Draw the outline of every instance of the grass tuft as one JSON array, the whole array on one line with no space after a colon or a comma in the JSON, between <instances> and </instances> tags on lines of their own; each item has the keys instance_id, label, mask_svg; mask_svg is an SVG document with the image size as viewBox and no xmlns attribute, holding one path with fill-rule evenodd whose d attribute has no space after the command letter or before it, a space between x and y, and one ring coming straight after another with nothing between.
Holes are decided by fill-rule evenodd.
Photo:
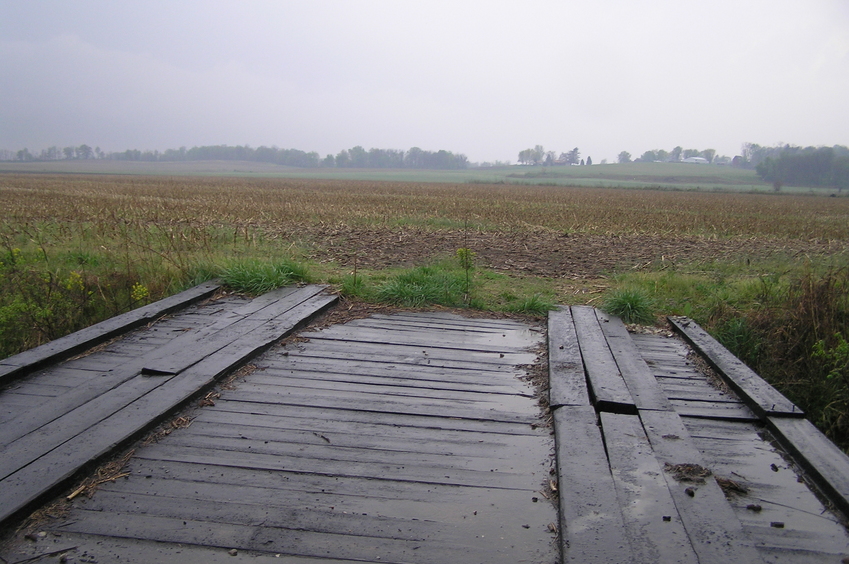
<instances>
[{"instance_id":1,"label":"grass tuft","mask_svg":"<svg viewBox=\"0 0 849 564\"><path fill-rule=\"evenodd\" d=\"M517 313L521 313L537 315L544 315L555 307L553 303L542 298L540 294L534 294L534 295L514 302L508 305L505 309L510 312Z\"/></svg>"},{"instance_id":2,"label":"grass tuft","mask_svg":"<svg viewBox=\"0 0 849 564\"><path fill-rule=\"evenodd\" d=\"M290 260L281 260L274 262L266 262L254 259L252 260L242 260L228 264L221 269L220 277L223 283L235 291L253 295L258 295L271 290L298 282L307 282L310 278L308 271L304 266Z\"/></svg>"},{"instance_id":3,"label":"grass tuft","mask_svg":"<svg viewBox=\"0 0 849 564\"><path fill-rule=\"evenodd\" d=\"M391 304L408 307L421 307L427 305L434 304L452 307L458 307L463 305L465 281L462 275L440 267L426 266L413 269L395 276L386 282L377 289L377 300Z\"/></svg>"},{"instance_id":4,"label":"grass tuft","mask_svg":"<svg viewBox=\"0 0 849 564\"><path fill-rule=\"evenodd\" d=\"M604 301L601 309L607 313L613 315L620 317L625 323L636 323L648 325L654 324L656 320L653 311L654 304L647 294L638 289L618 289L611 292Z\"/></svg>"}]
</instances>

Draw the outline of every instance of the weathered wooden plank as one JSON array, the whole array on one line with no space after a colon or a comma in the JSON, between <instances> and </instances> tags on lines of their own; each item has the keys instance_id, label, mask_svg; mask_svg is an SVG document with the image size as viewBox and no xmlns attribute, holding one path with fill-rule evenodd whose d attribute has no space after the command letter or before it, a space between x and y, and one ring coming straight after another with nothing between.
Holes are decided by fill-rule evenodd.
<instances>
[{"instance_id":1,"label":"weathered wooden plank","mask_svg":"<svg viewBox=\"0 0 849 564\"><path fill-rule=\"evenodd\" d=\"M533 361L536 357L530 358L526 356L514 360L520 361L515 364L508 362L487 362L495 359L488 355L467 360L436 358L430 355L424 355L422 349L415 349L393 353L390 347L364 347L363 352L358 353L356 348L347 347L343 350L333 347L327 347L325 343L315 342L308 349L304 343L288 344L284 350L289 353L288 363L310 363L314 365L325 363L336 366L342 361L348 366L383 366L391 369L399 365L414 366L424 374L445 373L470 374L498 372L516 374L516 364L527 364L528 360Z\"/></svg>"},{"instance_id":2,"label":"weathered wooden plank","mask_svg":"<svg viewBox=\"0 0 849 564\"><path fill-rule=\"evenodd\" d=\"M518 337L513 333L500 333L496 336L490 335L471 334L466 332L452 332L450 336L440 332L416 331L391 331L361 327L349 327L340 325L327 328L321 331L306 333L303 337L315 340L339 341L347 343L393 344L440 349L490 353L522 352L535 344L535 339Z\"/></svg>"},{"instance_id":3,"label":"weathered wooden plank","mask_svg":"<svg viewBox=\"0 0 849 564\"><path fill-rule=\"evenodd\" d=\"M702 380L673 378L668 378L658 377L657 380L662 389L669 399L676 399L702 401L706 400L711 401L738 401L735 395L721 391L706 381Z\"/></svg>"},{"instance_id":4,"label":"weathered wooden plank","mask_svg":"<svg viewBox=\"0 0 849 564\"><path fill-rule=\"evenodd\" d=\"M238 389L227 395L231 400L242 402L297 405L309 405L329 409L363 409L373 412L394 413L410 415L519 423L531 425L540 423L538 411L533 404L525 409L518 410L518 406L527 406L527 398L502 396L500 400L495 400L484 403L471 400L452 399L448 400L409 397L400 399L373 394L347 392L344 396L331 391L284 389L277 393L267 391L259 392L251 392Z\"/></svg>"},{"instance_id":5,"label":"weathered wooden plank","mask_svg":"<svg viewBox=\"0 0 849 564\"><path fill-rule=\"evenodd\" d=\"M231 556L228 549L213 547L161 542L138 539L98 536L58 531L62 536L45 543L31 543L17 547L23 550L4 552L3 556L10 562L38 562L37 557L46 562L56 558L58 549L67 547L67 561L109 562L119 558L122 564L148 564L152 563L173 564L233 564L248 559L253 564L381 564L381 560L354 560L330 558L316 558L269 553L251 552L247 557Z\"/></svg>"},{"instance_id":6,"label":"weathered wooden plank","mask_svg":"<svg viewBox=\"0 0 849 564\"><path fill-rule=\"evenodd\" d=\"M670 411L672 407L666 396L640 354L624 324L619 318L608 315L596 309L596 315L603 333L620 373L637 408Z\"/></svg>"},{"instance_id":7,"label":"weathered wooden plank","mask_svg":"<svg viewBox=\"0 0 849 564\"><path fill-rule=\"evenodd\" d=\"M42 449L39 457L6 477L0 489L0 522L4 522L62 487L85 465L102 458L154 426L174 409L252 356L265 350L274 342L292 331L306 319L335 302L337 296L319 295L287 311L272 327L251 332L174 377L169 378L140 376L134 379L134 386L151 386L150 390L131 399L128 395L123 408L112 406L104 413L95 411L95 420L86 430L61 443L50 450ZM21 458L32 458L32 454L21 447ZM114 402L115 398L111 397L107 400ZM73 416L82 418L82 413Z\"/></svg>"},{"instance_id":8,"label":"weathered wooden plank","mask_svg":"<svg viewBox=\"0 0 849 564\"><path fill-rule=\"evenodd\" d=\"M698 559L688 538L682 522L662 474L663 470L654 455L639 418L633 415L603 413L600 414L605 444L618 498L621 506L629 543L635 562L697 563Z\"/></svg>"},{"instance_id":9,"label":"weathered wooden plank","mask_svg":"<svg viewBox=\"0 0 849 564\"><path fill-rule=\"evenodd\" d=\"M740 523L720 488L710 476L701 484L678 482L670 472L664 470L663 475L700 564L726 564L730 562L763 562L756 550L743 531ZM660 466L686 464L704 465L702 457L694 445L680 417L675 412L644 410L639 415L655 456ZM688 495L688 487L693 495Z\"/></svg>"},{"instance_id":10,"label":"weathered wooden plank","mask_svg":"<svg viewBox=\"0 0 849 564\"><path fill-rule=\"evenodd\" d=\"M492 336L515 333L523 335L530 331L529 327L520 323L512 322L508 325L491 325L488 319L482 318L468 319L464 324L448 324L432 318L423 316L413 319L394 318L390 319L380 319L373 317L353 320L345 324L350 327L365 327L382 330L419 332L426 331L436 331L444 334L465 333L473 335L488 335Z\"/></svg>"},{"instance_id":11,"label":"weathered wooden plank","mask_svg":"<svg viewBox=\"0 0 849 564\"><path fill-rule=\"evenodd\" d=\"M310 346L307 354L311 356L321 356L335 358L367 358L378 361L414 363L447 367L464 367L473 370L475 366L490 370L498 366L507 371L512 366L523 364L533 364L538 357L532 352L493 352L467 351L429 346L430 347L388 343L348 343L341 341L315 339L310 341ZM304 338L309 338L309 334L305 334Z\"/></svg>"},{"instance_id":12,"label":"weathered wooden plank","mask_svg":"<svg viewBox=\"0 0 849 564\"><path fill-rule=\"evenodd\" d=\"M698 417L712 419L730 420L751 421L759 421L758 417L742 403L732 402L700 401L695 401L672 399L671 403L678 414L684 417Z\"/></svg>"},{"instance_id":13,"label":"weathered wooden plank","mask_svg":"<svg viewBox=\"0 0 849 564\"><path fill-rule=\"evenodd\" d=\"M310 426L308 420L272 418L265 416L238 416L225 412L215 412L213 416L199 416L193 419L190 427L181 430L180 438L194 436L231 438L244 440L281 441L293 444L326 445L387 451L465 456L511 461L522 456L528 440L525 436L500 435L409 427L335 423L331 421L314 422Z\"/></svg>"},{"instance_id":14,"label":"weathered wooden plank","mask_svg":"<svg viewBox=\"0 0 849 564\"><path fill-rule=\"evenodd\" d=\"M186 447L231 455L241 453L246 454L270 455L292 459L309 459L317 461L317 465L324 465L326 461L371 464L389 464L407 467L414 466L432 469L437 475L453 469L478 471L496 475L501 472L533 474L539 465L539 460L530 460L519 452L515 452L518 456L510 459L490 457L484 452L460 452L455 445L446 452L422 452L418 449L404 448L399 445L391 449L385 440L378 448L369 448L350 440L346 444L341 441L323 440L319 437L311 442L291 442L280 436L272 437L267 434L263 437L239 436L235 437L223 435L216 437L194 433L178 433L168 440L169 446Z\"/></svg>"},{"instance_id":15,"label":"weathered wooden plank","mask_svg":"<svg viewBox=\"0 0 849 564\"><path fill-rule=\"evenodd\" d=\"M264 302L262 308L242 317L213 324L196 332L186 332L173 339L169 344L156 350L155 354L148 356L142 368L142 373L153 374L176 374L228 345L237 339L268 324L288 322L282 315L311 299L323 291L323 287L314 285L296 289L280 288L255 299Z\"/></svg>"},{"instance_id":16,"label":"weathered wooden plank","mask_svg":"<svg viewBox=\"0 0 849 564\"><path fill-rule=\"evenodd\" d=\"M527 328L525 324L511 319L503 319L483 317L468 317L446 312L431 311L429 312L397 312L390 314L375 314L369 317L376 320L388 320L394 322L408 320L414 323L418 323L424 321L430 323L439 323L448 326L483 328L490 328L496 330L503 328L520 330Z\"/></svg>"},{"instance_id":17,"label":"weathered wooden plank","mask_svg":"<svg viewBox=\"0 0 849 564\"><path fill-rule=\"evenodd\" d=\"M55 397L67 392L72 387L61 385L57 383L38 382L27 381L23 382L16 382L4 391L16 394L39 396L45 398Z\"/></svg>"},{"instance_id":18,"label":"weathered wooden plank","mask_svg":"<svg viewBox=\"0 0 849 564\"><path fill-rule=\"evenodd\" d=\"M0 459L0 484L8 488L4 480L19 471L37 459L125 407L140 397L165 383L164 379L155 379L138 376L88 402L65 413L37 429L3 445L3 455ZM0 501L4 497L0 492Z\"/></svg>"},{"instance_id":19,"label":"weathered wooden plank","mask_svg":"<svg viewBox=\"0 0 849 564\"><path fill-rule=\"evenodd\" d=\"M590 405L586 376L571 311L565 307L560 307L549 312L548 319L549 382L549 403L552 408L568 405Z\"/></svg>"},{"instance_id":20,"label":"weathered wooden plank","mask_svg":"<svg viewBox=\"0 0 849 564\"><path fill-rule=\"evenodd\" d=\"M529 505L543 502L541 496L523 489L519 490L471 487L410 481L388 480L372 476L362 477L348 476L343 479L332 475L243 468L212 464L198 464L189 462L134 458L131 463L132 478L103 486L102 489L129 496L134 494L169 497L200 497L224 503L238 498L250 503L262 502L272 505L310 506L320 508L337 508L351 512L388 515L411 515L421 519L432 519L459 524L469 519L477 511L480 518L496 518L514 510L527 519L534 511L555 516L554 506Z\"/></svg>"},{"instance_id":21,"label":"weathered wooden plank","mask_svg":"<svg viewBox=\"0 0 849 564\"><path fill-rule=\"evenodd\" d=\"M484 552L486 562L512 564L526 554L517 553L515 537L470 539L463 545L433 543L420 539L416 542L401 538L385 538L295 530L282 527L218 523L206 520L187 520L139 514L119 513L85 512L85 518L78 522L70 523L62 528L71 532L81 532L103 536L158 540L162 542L209 546L258 552L262 554L275 554L320 557L343 554L353 560L369 562L418 562L422 564L440 564L463 561L469 553ZM537 532L525 531L525 536L538 536Z\"/></svg>"},{"instance_id":22,"label":"weathered wooden plank","mask_svg":"<svg viewBox=\"0 0 849 564\"><path fill-rule=\"evenodd\" d=\"M321 359L292 356L270 364L264 362L258 367L257 378L284 381L295 377L310 380L316 379L334 381L367 382L371 381L388 383L402 382L406 385L451 389L476 389L482 391L491 390L496 393L500 391L524 394L530 389L528 383L518 379L524 374L518 369L513 373L482 370L478 373L467 370L453 370L424 365L389 364L347 360L322 362Z\"/></svg>"},{"instance_id":23,"label":"weathered wooden plank","mask_svg":"<svg viewBox=\"0 0 849 564\"><path fill-rule=\"evenodd\" d=\"M398 368L396 372L397 376L386 376L340 372L345 365L339 365L334 372L326 371L296 370L265 369L253 375L251 381L258 384L277 385L286 386L291 385L325 387L334 386L338 383L386 386L394 387L417 388L432 390L450 390L491 394L522 395L532 395L533 391L528 384L520 381L511 382L494 380L481 382L480 378L475 381L452 381L433 378L417 377L414 373Z\"/></svg>"},{"instance_id":24,"label":"weathered wooden plank","mask_svg":"<svg viewBox=\"0 0 849 564\"><path fill-rule=\"evenodd\" d=\"M618 368L597 319L594 308L587 306L572 306L571 311L590 388L590 392L597 410L635 414L637 407Z\"/></svg>"},{"instance_id":25,"label":"weathered wooden plank","mask_svg":"<svg viewBox=\"0 0 849 564\"><path fill-rule=\"evenodd\" d=\"M243 402L223 398L216 401L216 405L207 409L223 410L235 413L246 413L276 417L298 417L329 420L392 426L397 425L412 427L454 430L513 435L527 435L541 433L542 427L537 423L532 424L475 419L445 418L385 412L363 411L350 404L335 408L320 405L312 406Z\"/></svg>"},{"instance_id":26,"label":"weathered wooden plank","mask_svg":"<svg viewBox=\"0 0 849 564\"><path fill-rule=\"evenodd\" d=\"M846 536L826 538L822 535L815 532L772 527L769 522L765 524L745 524L744 529L758 547L778 549L770 552L781 554L783 553L784 561L798 561L791 555L801 553L807 557L800 561L807 562L840 562L849 551L849 544L846 540Z\"/></svg>"},{"instance_id":27,"label":"weathered wooden plank","mask_svg":"<svg viewBox=\"0 0 849 564\"><path fill-rule=\"evenodd\" d=\"M98 323L82 330L5 359L0 367L0 387L48 363L63 360L128 331L194 302L201 300L214 294L220 286L215 283L204 283L186 291Z\"/></svg>"},{"instance_id":28,"label":"weathered wooden plank","mask_svg":"<svg viewBox=\"0 0 849 564\"><path fill-rule=\"evenodd\" d=\"M792 454L797 462L810 473L832 502L845 514L849 514L849 457L838 448L810 422L805 419L793 419L782 417L768 417L767 423L770 430L784 447Z\"/></svg>"},{"instance_id":29,"label":"weathered wooden plank","mask_svg":"<svg viewBox=\"0 0 849 564\"><path fill-rule=\"evenodd\" d=\"M190 462L200 464L259 470L317 474L341 478L350 476L362 478L377 477L383 480L406 481L472 487L523 489L534 493L539 487L548 470L540 467L535 475L504 470L482 471L456 467L442 467L405 461L395 462L389 457L382 461L339 460L327 458L316 459L303 457L282 457L270 454L247 452L236 452L172 445L170 441L148 446L134 455L140 459Z\"/></svg>"},{"instance_id":30,"label":"weathered wooden plank","mask_svg":"<svg viewBox=\"0 0 849 564\"><path fill-rule=\"evenodd\" d=\"M403 397L443 399L457 399L461 401L473 401L481 404L494 403L499 404L503 400L517 396L533 398L532 390L526 390L524 394L517 393L511 389L502 393L485 389L442 389L433 385L423 386L408 386L398 382L389 382L384 379L369 382L315 379L281 378L266 378L261 380L257 377L239 387L244 391L253 392L286 393L297 388L308 394L312 389L320 393L330 391L337 395L348 392L374 394Z\"/></svg>"},{"instance_id":31,"label":"weathered wooden plank","mask_svg":"<svg viewBox=\"0 0 849 564\"><path fill-rule=\"evenodd\" d=\"M604 446L595 411L590 406L565 406L555 409L554 415L557 449L556 453L561 527L560 534L563 561L585 563L636 562L628 538Z\"/></svg>"},{"instance_id":32,"label":"weathered wooden plank","mask_svg":"<svg viewBox=\"0 0 849 564\"><path fill-rule=\"evenodd\" d=\"M670 323L711 365L723 378L726 382L759 417L778 416L801 418L805 414L796 406L730 352L693 321L687 318L669 317Z\"/></svg>"},{"instance_id":33,"label":"weathered wooden plank","mask_svg":"<svg viewBox=\"0 0 849 564\"><path fill-rule=\"evenodd\" d=\"M85 504L85 511L92 511L131 514L144 514L168 518L204 521L213 516L216 523L282 528L315 532L353 535L363 537L398 539L413 541L422 541L424 537L440 535L441 539L451 542L451 531L434 521L409 520L378 515L364 515L313 507L293 507L284 500L269 497L269 490L264 491L265 499L237 497L227 499L224 505L217 499L211 500L199 495L192 495L189 489L176 497L167 496L135 494L130 497L108 491L101 493ZM240 493L250 493L243 488Z\"/></svg>"},{"instance_id":34,"label":"weathered wooden plank","mask_svg":"<svg viewBox=\"0 0 849 564\"><path fill-rule=\"evenodd\" d=\"M839 518L826 508L818 497L809 488L805 480L801 480L794 464L790 463L788 455L775 446L775 441L765 441L759 434L763 430L760 424L740 422L724 422L686 419L685 423L705 461L717 477L732 480L746 491L735 490L728 498L749 538L760 549L770 546L801 552L820 553L819 560L823 560L823 555L844 552L849 548L849 536ZM747 508L753 504L760 506L762 510L754 511ZM784 527L777 529L770 525L775 522L783 523Z\"/></svg>"}]
</instances>

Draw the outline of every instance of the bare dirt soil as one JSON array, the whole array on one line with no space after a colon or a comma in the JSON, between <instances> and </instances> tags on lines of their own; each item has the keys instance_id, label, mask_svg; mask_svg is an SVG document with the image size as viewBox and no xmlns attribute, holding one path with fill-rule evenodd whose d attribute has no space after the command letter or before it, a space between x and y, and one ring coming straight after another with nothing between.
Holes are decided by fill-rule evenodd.
<instances>
[{"instance_id":1,"label":"bare dirt soil","mask_svg":"<svg viewBox=\"0 0 849 564\"><path fill-rule=\"evenodd\" d=\"M380 229L370 228L343 227L339 228L316 228L300 235L319 249L312 258L325 261L331 260L349 268L356 262L362 268L408 267L421 265L440 257L452 256L458 248L466 247L476 252L476 265L526 275L574 279L591 279L617 271L640 269L652 265L664 265L709 263L715 260L755 261L771 258L796 258L804 255L835 254L849 250L844 242L785 240L759 237L730 239L701 237L630 235L565 234L550 231L496 232L475 232L465 233L461 230L431 230L412 228Z\"/></svg>"}]
</instances>

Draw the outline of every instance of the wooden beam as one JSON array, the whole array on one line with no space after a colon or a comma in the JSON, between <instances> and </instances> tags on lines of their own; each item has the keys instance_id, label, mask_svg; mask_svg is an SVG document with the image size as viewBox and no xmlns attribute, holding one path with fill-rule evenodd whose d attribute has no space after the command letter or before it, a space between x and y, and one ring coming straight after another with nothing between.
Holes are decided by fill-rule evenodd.
<instances>
[{"instance_id":1,"label":"wooden beam","mask_svg":"<svg viewBox=\"0 0 849 564\"><path fill-rule=\"evenodd\" d=\"M614 359L632 397L637 409L648 409L669 411L673 409L661 387L638 351L627 329L621 320L597 310L596 312L599 323Z\"/></svg>"},{"instance_id":2,"label":"wooden beam","mask_svg":"<svg viewBox=\"0 0 849 564\"><path fill-rule=\"evenodd\" d=\"M636 414L637 409L633 399L612 355L593 308L589 306L572 306L571 311L582 356L590 387L590 392L597 410L610 412Z\"/></svg>"},{"instance_id":3,"label":"wooden beam","mask_svg":"<svg viewBox=\"0 0 849 564\"><path fill-rule=\"evenodd\" d=\"M42 366L69 358L105 341L128 332L171 312L211 296L219 289L220 285L214 282L208 282L164 299L111 318L66 336L0 361L0 386L4 386Z\"/></svg>"},{"instance_id":4,"label":"wooden beam","mask_svg":"<svg viewBox=\"0 0 849 564\"><path fill-rule=\"evenodd\" d=\"M629 542L601 434L594 409L589 406L565 406L554 410L554 416L561 528L560 533L563 561L590 564L628 563L635 562Z\"/></svg>"},{"instance_id":5,"label":"wooden beam","mask_svg":"<svg viewBox=\"0 0 849 564\"><path fill-rule=\"evenodd\" d=\"M550 384L549 395L549 403L552 408L568 405L590 405L587 382L575 328L570 309L566 307L560 307L549 312L548 321L549 380Z\"/></svg>"},{"instance_id":6,"label":"wooden beam","mask_svg":"<svg viewBox=\"0 0 849 564\"><path fill-rule=\"evenodd\" d=\"M804 412L779 392L718 342L696 323L689 318L669 316L669 320L672 325L685 339L719 374L723 379L760 418L773 417L791 417L800 418L804 417Z\"/></svg>"}]
</instances>

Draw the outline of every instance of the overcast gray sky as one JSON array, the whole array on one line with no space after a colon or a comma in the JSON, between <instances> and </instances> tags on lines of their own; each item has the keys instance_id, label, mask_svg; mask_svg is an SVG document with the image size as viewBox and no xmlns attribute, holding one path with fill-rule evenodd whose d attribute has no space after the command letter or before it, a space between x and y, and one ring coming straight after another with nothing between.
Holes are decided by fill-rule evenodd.
<instances>
[{"instance_id":1,"label":"overcast gray sky","mask_svg":"<svg viewBox=\"0 0 849 564\"><path fill-rule=\"evenodd\" d=\"M650 148L711 148L733 157L742 143L818 145L849 144L849 0L726 0L440 1L186 1L0 0L0 148L38 151L47 147L87 144L111 151L219 144L273 145L328 154L352 147L445 149L466 154L472 161L516 160L519 150L539 144L558 153L576 147L596 162L627 150L635 156Z\"/></svg>"}]
</instances>

